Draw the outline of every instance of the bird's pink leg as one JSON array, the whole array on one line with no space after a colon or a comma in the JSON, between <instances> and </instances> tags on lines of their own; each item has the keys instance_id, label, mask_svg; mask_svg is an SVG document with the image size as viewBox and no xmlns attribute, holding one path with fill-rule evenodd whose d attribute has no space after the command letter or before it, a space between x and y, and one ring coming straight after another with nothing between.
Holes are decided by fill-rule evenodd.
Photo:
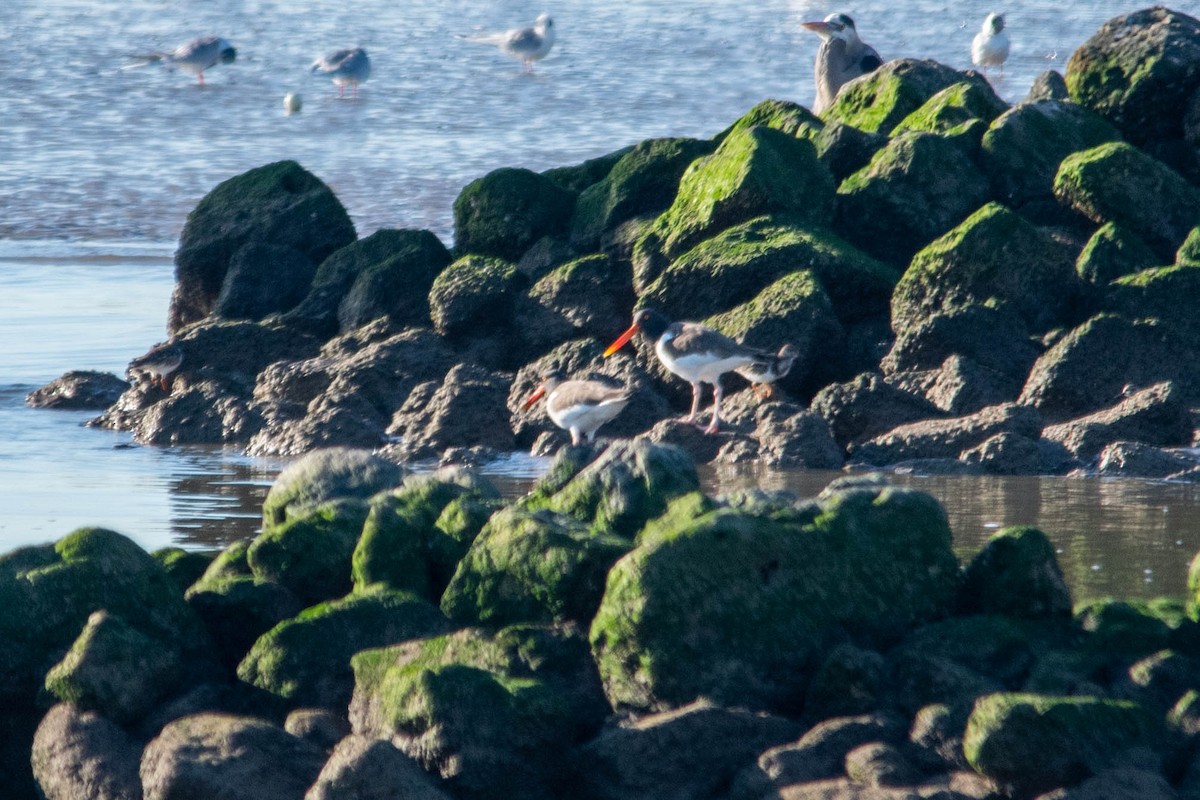
<instances>
[{"instance_id":1,"label":"bird's pink leg","mask_svg":"<svg viewBox=\"0 0 1200 800\"><path fill-rule=\"evenodd\" d=\"M340 98L344 97L344 84L338 84L339 98Z\"/></svg>"},{"instance_id":2,"label":"bird's pink leg","mask_svg":"<svg viewBox=\"0 0 1200 800\"><path fill-rule=\"evenodd\" d=\"M198 85L202 87L205 86L205 83L202 70L197 73Z\"/></svg>"},{"instance_id":3,"label":"bird's pink leg","mask_svg":"<svg viewBox=\"0 0 1200 800\"><path fill-rule=\"evenodd\" d=\"M702 386L699 382L692 383L693 393L693 400L690 413L683 421L690 424L695 423L700 407L701 402Z\"/></svg>"},{"instance_id":4,"label":"bird's pink leg","mask_svg":"<svg viewBox=\"0 0 1200 800\"><path fill-rule=\"evenodd\" d=\"M723 394L722 387L719 376L714 383L714 405L712 417L708 426L704 429L704 433L711 435L718 431L719 423L719 407Z\"/></svg>"}]
</instances>

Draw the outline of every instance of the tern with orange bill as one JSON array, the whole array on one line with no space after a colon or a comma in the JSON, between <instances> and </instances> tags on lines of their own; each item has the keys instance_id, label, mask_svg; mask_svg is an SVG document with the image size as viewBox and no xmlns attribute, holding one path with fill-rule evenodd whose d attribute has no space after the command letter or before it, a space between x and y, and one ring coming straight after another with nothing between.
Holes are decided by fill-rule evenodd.
<instances>
[{"instance_id":1,"label":"tern with orange bill","mask_svg":"<svg viewBox=\"0 0 1200 800\"><path fill-rule=\"evenodd\" d=\"M720 401L723 395L721 376L728 372L746 368L774 357L769 354L741 344L715 330L694 322L672 322L656 309L641 309L634 314L632 325L603 352L605 357L611 356L639 332L654 342L655 351L662 364L671 372L688 381L693 388L693 400L690 414L684 420L689 423L695 423L699 414L702 396L702 384L707 383L714 387L714 405L711 420L704 430L711 435L719 430Z\"/></svg>"},{"instance_id":2,"label":"tern with orange bill","mask_svg":"<svg viewBox=\"0 0 1200 800\"><path fill-rule=\"evenodd\" d=\"M594 441L596 430L619 414L630 401L630 391L623 387L617 388L595 380L565 380L561 372L555 371L545 375L539 387L524 403L523 409L527 410L545 395L548 416L559 427L570 432L573 444L578 445L585 435L589 443Z\"/></svg>"}]
</instances>

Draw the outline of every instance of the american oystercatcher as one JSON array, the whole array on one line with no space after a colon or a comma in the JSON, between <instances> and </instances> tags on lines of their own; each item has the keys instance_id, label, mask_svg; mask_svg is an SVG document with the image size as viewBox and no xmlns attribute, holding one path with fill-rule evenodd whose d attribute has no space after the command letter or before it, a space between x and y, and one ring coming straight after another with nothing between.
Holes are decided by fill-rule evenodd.
<instances>
[{"instance_id":1,"label":"american oystercatcher","mask_svg":"<svg viewBox=\"0 0 1200 800\"><path fill-rule=\"evenodd\" d=\"M348 84L352 89L352 97L357 97L358 85L370 77L371 66L366 50L360 47L331 51L314 61L310 70L311 74L328 76L338 88L339 97L344 96L344 89Z\"/></svg>"},{"instance_id":2,"label":"american oystercatcher","mask_svg":"<svg viewBox=\"0 0 1200 800\"><path fill-rule=\"evenodd\" d=\"M752 383L752 389L757 397L770 398L774 391L773 386L774 382L786 376L790 371L799 355L799 350L793 344L785 344L776 355L766 355L762 358L754 361L745 367L737 368L737 372Z\"/></svg>"},{"instance_id":3,"label":"american oystercatcher","mask_svg":"<svg viewBox=\"0 0 1200 800\"><path fill-rule=\"evenodd\" d=\"M548 55L555 41L555 32L553 20L547 13L541 13L532 26L512 29L501 33L461 36L471 42L495 45L507 56L522 61L524 73L531 73L534 61L540 60Z\"/></svg>"},{"instance_id":4,"label":"american oystercatcher","mask_svg":"<svg viewBox=\"0 0 1200 800\"><path fill-rule=\"evenodd\" d=\"M565 380L561 372L554 371L545 375L540 386L524 403L523 409L528 410L543 396L547 397L546 406L548 415L555 424L571 434L572 444L579 444L584 435L589 443L594 440L597 429L615 417L623 410L630 400L630 391L625 388L616 388L594 380Z\"/></svg>"},{"instance_id":5,"label":"american oystercatcher","mask_svg":"<svg viewBox=\"0 0 1200 800\"><path fill-rule=\"evenodd\" d=\"M710 434L718 432L720 403L724 391L719 378L725 373L777 358L754 348L745 346L710 328L693 322L671 322L657 309L641 309L634 314L632 325L603 352L605 357L612 355L639 332L655 342L655 353L668 370L692 383L693 399L690 415L684 421L695 424L700 408L703 382L714 386L714 403L711 421L704 430Z\"/></svg>"},{"instance_id":6,"label":"american oystercatcher","mask_svg":"<svg viewBox=\"0 0 1200 800\"><path fill-rule=\"evenodd\" d=\"M182 346L176 342L167 342L154 345L144 354L132 360L127 367L126 376L129 380L140 383L143 376L154 382L165 392L170 393L169 378L182 364L184 355Z\"/></svg>"},{"instance_id":7,"label":"american oystercatcher","mask_svg":"<svg viewBox=\"0 0 1200 800\"><path fill-rule=\"evenodd\" d=\"M803 27L818 34L822 40L817 53L814 69L816 96L811 110L815 114L821 114L832 105L842 85L851 80L878 68L883 62L878 52L859 38L854 21L844 13L832 13L823 20L802 23Z\"/></svg>"}]
</instances>

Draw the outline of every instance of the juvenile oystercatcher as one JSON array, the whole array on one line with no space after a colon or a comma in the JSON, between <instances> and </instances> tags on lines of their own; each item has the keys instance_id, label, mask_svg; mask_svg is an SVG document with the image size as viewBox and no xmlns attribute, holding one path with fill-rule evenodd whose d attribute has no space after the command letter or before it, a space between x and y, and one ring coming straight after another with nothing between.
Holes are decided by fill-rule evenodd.
<instances>
[{"instance_id":1,"label":"juvenile oystercatcher","mask_svg":"<svg viewBox=\"0 0 1200 800\"><path fill-rule=\"evenodd\" d=\"M559 427L570 432L573 444L579 444L584 435L588 442L593 442L597 429L615 417L623 410L630 400L630 391L624 387L616 388L595 380L565 380L561 372L555 371L545 375L540 386L525 402L523 409L529 409L543 396L547 397L546 405L548 417Z\"/></svg>"},{"instance_id":2,"label":"juvenile oystercatcher","mask_svg":"<svg viewBox=\"0 0 1200 800\"><path fill-rule=\"evenodd\" d=\"M712 419L704 430L710 434L717 432L719 425L720 402L723 394L720 376L777 357L741 344L712 329L694 322L671 322L657 309L641 309L634 314L632 325L603 352L605 357L612 355L639 332L655 342L655 353L668 370L692 383L693 399L690 415L684 421L695 424L700 408L703 382L714 386L714 402Z\"/></svg>"},{"instance_id":3,"label":"juvenile oystercatcher","mask_svg":"<svg viewBox=\"0 0 1200 800\"><path fill-rule=\"evenodd\" d=\"M165 392L170 393L169 378L182 364L184 356L182 346L176 342L154 344L145 354L132 360L127 367L126 375L131 381L140 382L143 376L154 382Z\"/></svg>"},{"instance_id":4,"label":"juvenile oystercatcher","mask_svg":"<svg viewBox=\"0 0 1200 800\"><path fill-rule=\"evenodd\" d=\"M770 398L774 391L773 386L774 382L786 376L790 371L799 354L799 350L790 343L783 346L776 355L766 355L762 358L735 370L741 375L752 383L752 389L757 397Z\"/></svg>"}]
</instances>

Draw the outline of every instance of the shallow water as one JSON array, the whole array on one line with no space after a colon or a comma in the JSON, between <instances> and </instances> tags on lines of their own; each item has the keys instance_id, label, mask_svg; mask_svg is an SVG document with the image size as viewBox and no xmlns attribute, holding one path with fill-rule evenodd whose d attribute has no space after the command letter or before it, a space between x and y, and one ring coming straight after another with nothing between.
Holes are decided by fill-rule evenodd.
<instances>
[{"instance_id":1,"label":"shallow water","mask_svg":"<svg viewBox=\"0 0 1200 800\"><path fill-rule=\"evenodd\" d=\"M487 3L361 0L348 15L344 3L212 0L203 4L145 0L99 5L81 0L11 0L0 8L0 73L7 77L0 104L0 549L56 539L82 524L113 526L149 549L170 544L210 548L255 533L262 498L281 463L215 449L138 447L125 435L81 427L92 414L28 409L24 394L72 368L121 372L128 360L164 337L172 252L187 214L216 183L251 167L282 158L295 158L332 186L363 236L381 227L429 227L450 244L452 201L464 184L501 165L542 169L579 162L652 136L711 136L764 97L810 102L815 37L798 26L837 9L854 15L863 36L886 56L919 56L966 68L969 41L990 6L920 0L898 4L876 0L836 6L805 2L630 2L606 5L571 0L543 7L555 16L560 42L531 77L492 50L453 37L532 21L543 6L502 0ZM1137 481L896 476L897 482L929 490L947 506L960 556L968 558L999 526L1036 523L1053 536L1071 583L1081 595L1181 594L1188 560L1200 546L1200 505L1196 487ZM991 76L1000 96L1017 101L1042 69L1063 67L1071 51L1109 17L1144 4L1113 2L1074 4L1016 0L1004 4L1015 49L1004 74ZM204 90L186 75L155 69L121 70L130 55L218 32L239 47L238 62L211 70ZM339 100L330 84L308 77L306 67L318 51L358 43L371 52L374 73L357 100ZM705 482L714 492L749 483L815 494L834 473L708 470ZM522 493L546 462L518 455L489 469L508 497ZM302 93L305 109L289 118L281 107L286 91ZM1200 0L1172 5L1200 15Z\"/></svg>"}]
</instances>

